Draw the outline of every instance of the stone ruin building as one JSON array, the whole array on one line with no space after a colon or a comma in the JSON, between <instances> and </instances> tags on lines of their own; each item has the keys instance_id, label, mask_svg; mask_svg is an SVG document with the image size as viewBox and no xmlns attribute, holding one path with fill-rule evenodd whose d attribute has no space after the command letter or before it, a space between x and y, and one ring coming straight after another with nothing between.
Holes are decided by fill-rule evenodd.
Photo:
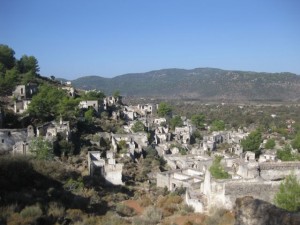
<instances>
[{"instance_id":1,"label":"stone ruin building","mask_svg":"<svg viewBox=\"0 0 300 225\"><path fill-rule=\"evenodd\" d=\"M61 117L59 122L54 121L50 122L49 122L37 127L37 137L41 136L45 138L46 140L51 141L55 141L58 134L62 135L68 142L71 137L71 129L69 121L63 121Z\"/></svg>"},{"instance_id":2,"label":"stone ruin building","mask_svg":"<svg viewBox=\"0 0 300 225\"><path fill-rule=\"evenodd\" d=\"M92 108L97 112L99 112L100 108L99 107L99 101L97 100L82 100L84 101L80 101L79 104L79 108L82 109L87 109Z\"/></svg>"},{"instance_id":3,"label":"stone ruin building","mask_svg":"<svg viewBox=\"0 0 300 225\"><path fill-rule=\"evenodd\" d=\"M293 172L298 177L300 177L300 162L274 162L272 161L256 162L254 152L245 152L242 158L238 156L225 156L221 161L225 169L233 177L230 179L214 179L211 175L208 169L212 163L212 159L207 156L203 158L189 155L183 157L172 155L165 157L169 166L174 169L166 172L158 173L156 178L158 187L166 187L172 191L180 187L186 187L186 191L185 200L188 205L194 207L196 212L204 212L214 207L221 207L232 210L236 198L246 196L252 196L256 198L270 202L273 202L275 193L278 191L281 180Z\"/></svg>"},{"instance_id":4,"label":"stone ruin building","mask_svg":"<svg viewBox=\"0 0 300 225\"><path fill-rule=\"evenodd\" d=\"M123 164L119 163L116 163L115 158L115 153L109 150L106 154L106 159L102 158L101 159L101 155L99 151L89 151L88 154L88 167L89 175L92 176L98 176L104 178L108 184L117 185L122 185L124 184L122 180L122 174Z\"/></svg>"},{"instance_id":5,"label":"stone ruin building","mask_svg":"<svg viewBox=\"0 0 300 225\"><path fill-rule=\"evenodd\" d=\"M26 155L30 154L29 149L30 143L34 137L42 137L46 140L51 142L55 142L58 134L62 135L68 141L71 136L71 131L69 121L63 121L61 118L59 122L53 121L49 122L37 127L36 130L31 124L27 128L21 129L0 129L0 154L5 154L9 153L15 155L19 154Z\"/></svg>"},{"instance_id":6,"label":"stone ruin building","mask_svg":"<svg viewBox=\"0 0 300 225\"><path fill-rule=\"evenodd\" d=\"M24 154L24 155L28 154L29 146L28 148L28 143L35 135L33 126L28 126L27 128L21 129L0 129L0 154L4 154L11 153L15 155L16 154Z\"/></svg>"},{"instance_id":7,"label":"stone ruin building","mask_svg":"<svg viewBox=\"0 0 300 225\"><path fill-rule=\"evenodd\" d=\"M118 146L120 142L121 141L125 141L126 145L126 147L128 150L127 155L133 158L135 158L136 153L137 154L141 154L143 150L144 150L149 146L147 134L143 132L136 133L132 134L133 133L125 134L118 134L103 132L98 133L100 140L99 146L102 146L101 141L105 140L110 142L112 147L110 151L116 152L114 153L118 152Z\"/></svg>"},{"instance_id":8,"label":"stone ruin building","mask_svg":"<svg viewBox=\"0 0 300 225\"><path fill-rule=\"evenodd\" d=\"M16 114L20 114L25 112L28 108L29 104L31 103L31 99L33 96L33 95L37 93L38 89L37 86L38 88L37 84L31 83L26 84L28 85L17 85L15 88L15 89L12 94L15 99L13 109Z\"/></svg>"}]
</instances>

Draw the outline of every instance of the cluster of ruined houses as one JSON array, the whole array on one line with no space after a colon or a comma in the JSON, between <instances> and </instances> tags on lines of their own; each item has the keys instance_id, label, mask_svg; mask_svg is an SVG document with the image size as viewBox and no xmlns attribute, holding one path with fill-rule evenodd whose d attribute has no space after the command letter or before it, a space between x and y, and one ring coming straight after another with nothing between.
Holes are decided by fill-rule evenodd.
<instances>
[{"instance_id":1,"label":"cluster of ruined houses","mask_svg":"<svg viewBox=\"0 0 300 225\"><path fill-rule=\"evenodd\" d=\"M99 146L104 138L110 141L112 155L116 153L120 141L125 142L127 147L127 155L134 158L151 144L157 151L159 155L165 159L170 169L169 171L156 173L156 183L158 187L167 187L171 192L181 187L186 187L185 200L187 204L195 208L195 212L203 212L208 210L213 207L223 207L228 209L232 209L236 198L248 195L271 202L273 202L275 193L278 191L281 180L292 172L300 177L300 162L282 162L276 158L276 150L264 150L257 161L253 152L244 152L240 142L250 134L242 130L213 132L204 136L202 141L198 144L190 145L192 135L195 129L189 120L182 118L185 124L181 127L176 127L172 131L166 124L166 118L154 118L153 113L156 108L155 105L145 104L147 105L125 106L119 114L126 115L127 123L124 128L127 134L99 133ZM99 166L102 172L109 182L115 184L122 184L121 176L123 164L119 165L112 161L110 156L106 159L97 158L90 154L89 157L89 167L91 171ZM227 172L231 175L230 179L219 180L212 177L209 171L209 167L213 164L213 154L218 154L224 157L221 162ZM147 128L154 130L154 143L149 143L146 133L135 133L130 129L136 121L142 121ZM223 143L227 143L229 147L226 152L215 151L217 146ZM185 148L188 154L182 155L179 148ZM111 169L112 165L114 169L112 174ZM113 176L118 180L113 180ZM109 169L106 167L110 165Z\"/></svg>"},{"instance_id":2,"label":"cluster of ruined houses","mask_svg":"<svg viewBox=\"0 0 300 225\"><path fill-rule=\"evenodd\" d=\"M47 140L53 143L56 141L56 137L60 134L61 136L66 138L66 140L70 140L71 134L72 133L69 121L63 121L61 117L59 122L54 121L46 123L37 127L29 126L23 129L3 129L5 116L3 111L0 107L0 154L12 153L13 154L30 154L29 149L29 145L34 137L42 137ZM31 101L33 96L38 93L38 85L34 83L29 83L25 85L17 85L12 93L11 99L13 99L13 105L9 105L8 108L14 111L14 113L19 114L26 112ZM115 98L111 96L105 98L102 103L96 100L90 100L80 101L78 107L83 110L93 108L96 112L100 112L100 110L107 110L107 107L117 103L120 101L120 98ZM69 82L67 85L60 87L65 90L70 97L75 97L76 91Z\"/></svg>"},{"instance_id":3,"label":"cluster of ruined houses","mask_svg":"<svg viewBox=\"0 0 300 225\"><path fill-rule=\"evenodd\" d=\"M218 141L230 143L238 148L232 150L232 154L216 152L214 153L223 156L221 163L226 171L231 175L231 179L214 179L209 172L209 168L213 162L213 158L203 153L209 149L203 148L203 144L196 148L191 150L189 154L184 156L176 155L168 155L164 156L168 164L173 169L165 172L158 173L156 179L158 187L167 187L169 191L173 191L177 188L182 187L186 188L185 200L188 205L193 206L196 212L203 212L207 211L211 208L220 207L232 209L236 198L246 196L252 196L269 202L273 202L275 193L279 190L279 185L282 179L293 173L300 178L300 162L282 162L276 158L276 150L265 150L256 161L254 152L243 152L239 143L245 134L237 132L221 132L216 136L214 133L209 137L204 138L204 141L213 140L216 145ZM224 137L221 140L220 135Z\"/></svg>"},{"instance_id":4,"label":"cluster of ruined houses","mask_svg":"<svg viewBox=\"0 0 300 225\"><path fill-rule=\"evenodd\" d=\"M72 131L70 127L69 121L63 121L61 117L59 122L54 121L46 123L40 126L34 127L30 124L27 128L21 129L0 129L0 154L25 155L29 155L30 153L29 146L32 140L36 137L41 137L53 144L57 139L58 134L59 134L69 140L71 136Z\"/></svg>"},{"instance_id":5,"label":"cluster of ruined houses","mask_svg":"<svg viewBox=\"0 0 300 225\"><path fill-rule=\"evenodd\" d=\"M277 159L275 150L264 151L257 161L253 152L243 152L240 142L249 134L243 130L214 132L204 136L202 141L198 144L190 145L195 128L188 119L183 117L183 126L171 130L166 124L166 118L157 118L153 115L158 105L150 104L141 104L134 106L119 105L121 98L107 97L101 102L92 100L81 101L78 107L83 109L94 108L96 112L106 111L110 106L118 105L111 115L115 119L122 118L126 120L126 125L122 128L126 132L121 134L104 132L96 134L99 138L92 143L100 146L109 142L111 147L104 158L98 151L92 151L88 153L88 170L90 175L104 177L107 182L116 185L123 185L122 176L123 164L116 162L115 156L121 142L125 143L126 151L121 154L127 155L134 159L142 155L143 151L150 145L156 149L159 155L165 159L170 169L169 171L157 173L156 178L157 187L167 187L171 192L180 187L186 187L185 200L187 204L194 207L196 212L203 212L212 207L224 207L232 210L235 199L242 196L249 195L271 202L278 188L281 179L293 172L300 177L300 162L281 162ZM63 133L67 140L71 134L70 122L61 120L57 122L51 122L36 128L30 126L26 129L0 129L0 145L1 151L10 151L14 154L28 154L28 145L33 137L41 136L49 140L54 140L58 133ZM16 99L14 108L16 113L20 113L24 111L30 102L30 98L36 91L36 86L30 84L17 87L13 94ZM208 168L212 165L214 154L220 154L224 157L221 162L227 172L231 175L231 179L219 180L212 178ZM136 121L140 121L150 130L154 130L154 143L149 143L148 136L146 132L133 133L132 128ZM229 151L221 153L215 151L216 147L223 143L229 144ZM67 87L70 96L74 95L74 89ZM0 109L0 128L3 120L3 114ZM184 148L187 154L182 155L179 148Z\"/></svg>"}]
</instances>

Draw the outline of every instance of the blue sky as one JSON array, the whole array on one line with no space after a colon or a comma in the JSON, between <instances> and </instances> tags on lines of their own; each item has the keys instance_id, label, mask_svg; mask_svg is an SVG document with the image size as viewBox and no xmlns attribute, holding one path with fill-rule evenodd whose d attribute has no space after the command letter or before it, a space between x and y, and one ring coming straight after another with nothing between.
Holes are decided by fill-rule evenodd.
<instances>
[{"instance_id":1,"label":"blue sky","mask_svg":"<svg viewBox=\"0 0 300 225\"><path fill-rule=\"evenodd\" d=\"M17 59L24 54L33 55L38 59L42 75L48 76L52 75L72 79L86 75L97 75L107 77L133 72L143 72L165 68L181 68L190 69L198 67L274 72L290 71L300 75L300 0L294 0L87 0L0 0L0 43L8 45L15 50Z\"/></svg>"}]
</instances>

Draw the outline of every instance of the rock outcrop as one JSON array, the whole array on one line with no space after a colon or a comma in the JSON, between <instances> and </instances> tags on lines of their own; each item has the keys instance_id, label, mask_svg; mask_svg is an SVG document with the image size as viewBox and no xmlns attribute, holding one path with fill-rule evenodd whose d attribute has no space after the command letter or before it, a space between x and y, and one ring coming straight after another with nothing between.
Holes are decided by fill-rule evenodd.
<instances>
[{"instance_id":1,"label":"rock outcrop","mask_svg":"<svg viewBox=\"0 0 300 225\"><path fill-rule=\"evenodd\" d=\"M281 209L267 202L257 199L253 199L255 198L247 196L245 197L236 199L235 216L236 221L234 225L300 225L300 212L294 213Z\"/></svg>"}]
</instances>

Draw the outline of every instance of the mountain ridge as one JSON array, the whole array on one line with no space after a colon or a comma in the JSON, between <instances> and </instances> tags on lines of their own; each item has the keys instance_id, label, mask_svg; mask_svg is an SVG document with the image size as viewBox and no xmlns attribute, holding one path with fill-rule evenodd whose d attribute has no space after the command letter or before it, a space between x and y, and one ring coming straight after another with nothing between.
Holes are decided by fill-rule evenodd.
<instances>
[{"instance_id":1,"label":"mountain ridge","mask_svg":"<svg viewBox=\"0 0 300 225\"><path fill-rule=\"evenodd\" d=\"M103 91L110 95L114 90L118 90L125 96L147 97L162 96L160 97L187 99L198 98L208 100L258 100L298 101L300 98L300 76L289 72L274 73L232 70L226 70L204 67L206 68L184 69L174 68L168 69L155 70L143 73L130 73L121 75L111 78L107 78L93 75L77 78L71 82L76 88L87 89L97 89Z\"/></svg>"}]
</instances>

